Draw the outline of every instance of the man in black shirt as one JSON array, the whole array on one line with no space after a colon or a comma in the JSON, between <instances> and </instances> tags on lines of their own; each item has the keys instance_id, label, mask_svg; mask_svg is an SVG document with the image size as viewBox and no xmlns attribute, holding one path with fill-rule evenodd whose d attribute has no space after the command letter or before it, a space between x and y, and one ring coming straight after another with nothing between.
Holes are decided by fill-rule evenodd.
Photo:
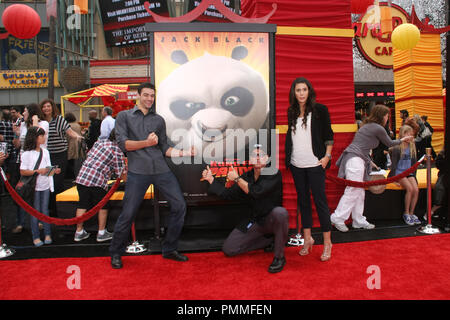
<instances>
[{"instance_id":1,"label":"man in black shirt","mask_svg":"<svg viewBox=\"0 0 450 320\"><path fill-rule=\"evenodd\" d=\"M250 202L251 212L250 218L244 220L233 230L225 241L223 247L225 255L232 256L254 250L265 248L274 243L274 259L268 270L271 273L281 272L286 262L284 252L285 246L288 236L288 213L286 209L282 207L282 177L279 169L274 173L265 167L269 159L267 154L257 145L251 155L250 162L254 168L241 176L233 168L229 172L227 178L235 182L232 187L227 188L222 184L215 180L209 167L202 172L202 178L210 183L209 192L213 193L224 199L231 200L242 200ZM273 239L266 236L273 235Z\"/></svg>"}]
</instances>

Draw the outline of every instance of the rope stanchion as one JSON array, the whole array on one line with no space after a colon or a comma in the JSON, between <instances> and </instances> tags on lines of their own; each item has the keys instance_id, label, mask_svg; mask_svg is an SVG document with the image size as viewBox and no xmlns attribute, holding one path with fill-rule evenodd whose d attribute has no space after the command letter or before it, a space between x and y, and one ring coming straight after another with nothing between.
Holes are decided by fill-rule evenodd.
<instances>
[{"instance_id":1,"label":"rope stanchion","mask_svg":"<svg viewBox=\"0 0 450 320\"><path fill-rule=\"evenodd\" d=\"M392 183L397 181L407 176L411 173L415 171L421 163L425 157L423 157L418 161L411 167L400 174L389 178L377 180L362 182L358 181L348 180L342 178L331 176L327 174L326 177L327 179L339 184L343 184L346 186L361 188L365 188L371 186L386 184Z\"/></svg>"},{"instance_id":2,"label":"rope stanchion","mask_svg":"<svg viewBox=\"0 0 450 320\"><path fill-rule=\"evenodd\" d=\"M133 241L131 245L127 246L126 251L128 253L136 254L141 253L147 251L147 249L144 245L139 243L136 238L135 223L136 222L133 222L131 230L132 231L132 235Z\"/></svg>"},{"instance_id":3,"label":"rope stanchion","mask_svg":"<svg viewBox=\"0 0 450 320\"><path fill-rule=\"evenodd\" d=\"M400 174L389 178L371 181L364 182L348 180L337 177L332 176L327 174L326 177L327 179L339 184L343 184L346 186L356 187L361 188L365 188L371 186L387 184L397 181L407 176L411 173L415 171L422 162L425 157L423 157L418 161L410 168L406 170ZM298 246L303 245L304 241L303 237L299 231L298 219L299 215L299 211L297 208L297 233L289 238L288 244L294 246Z\"/></svg>"},{"instance_id":4,"label":"rope stanchion","mask_svg":"<svg viewBox=\"0 0 450 320\"><path fill-rule=\"evenodd\" d=\"M431 148L426 148L426 153L427 175L427 225L418 228L417 231L426 234L438 234L442 232L437 228L432 226L431 219L432 219L431 214L432 197L431 184Z\"/></svg>"},{"instance_id":5,"label":"rope stanchion","mask_svg":"<svg viewBox=\"0 0 450 320\"><path fill-rule=\"evenodd\" d=\"M296 222L296 234L290 237L288 244L292 246L300 246L304 244L304 239L301 234L299 229L299 215L300 211L298 207L298 203L297 203Z\"/></svg>"},{"instance_id":6,"label":"rope stanchion","mask_svg":"<svg viewBox=\"0 0 450 320\"><path fill-rule=\"evenodd\" d=\"M52 224L57 225L73 225L81 223L89 219L97 213L106 204L117 189L120 184L120 178L118 178L114 184L102 200L96 205L88 211L83 215L79 217L68 219L63 219L50 217L38 211L30 205L18 195L14 188L10 185L2 169L0 168L1 172L0 172L6 188L15 202L25 210L25 211L39 220L43 222Z\"/></svg>"}]
</instances>

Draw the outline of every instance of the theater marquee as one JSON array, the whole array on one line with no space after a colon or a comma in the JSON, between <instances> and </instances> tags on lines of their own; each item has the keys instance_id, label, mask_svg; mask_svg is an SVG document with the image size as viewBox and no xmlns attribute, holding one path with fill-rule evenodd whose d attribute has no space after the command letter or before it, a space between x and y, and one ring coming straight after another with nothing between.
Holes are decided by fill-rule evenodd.
<instances>
[{"instance_id":1,"label":"theater marquee","mask_svg":"<svg viewBox=\"0 0 450 320\"><path fill-rule=\"evenodd\" d=\"M375 5L356 22L352 24L355 31L355 40L358 48L362 55L372 64L380 68L387 69L392 69L393 63L393 49L391 41L391 33L383 35L379 29L380 28L373 28L373 23L370 22L378 15ZM393 4L392 3L391 8L393 29L400 24L410 21L410 17L407 12L397 5ZM386 6L386 3L380 3L380 6Z\"/></svg>"}]
</instances>

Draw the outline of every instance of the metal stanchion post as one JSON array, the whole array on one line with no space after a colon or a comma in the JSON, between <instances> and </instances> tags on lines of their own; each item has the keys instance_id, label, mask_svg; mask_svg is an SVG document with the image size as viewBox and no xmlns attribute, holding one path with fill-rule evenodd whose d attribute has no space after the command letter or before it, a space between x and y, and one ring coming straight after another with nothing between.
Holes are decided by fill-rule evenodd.
<instances>
[{"instance_id":1,"label":"metal stanchion post","mask_svg":"<svg viewBox=\"0 0 450 320\"><path fill-rule=\"evenodd\" d=\"M299 210L297 206L296 223L296 229L297 233L289 239L288 244L292 246L300 246L304 244L304 240L300 232L299 231Z\"/></svg>"},{"instance_id":2,"label":"metal stanchion post","mask_svg":"<svg viewBox=\"0 0 450 320\"><path fill-rule=\"evenodd\" d=\"M147 251L147 247L146 249L143 244L140 244L136 239L135 224L133 221L132 228L132 234L133 242L131 245L127 246L126 252L129 253L134 254L141 253Z\"/></svg>"},{"instance_id":3,"label":"metal stanchion post","mask_svg":"<svg viewBox=\"0 0 450 320\"><path fill-rule=\"evenodd\" d=\"M439 229L435 227L432 226L431 219L432 219L431 214L432 199L431 178L431 148L426 148L426 155L427 177L427 225L418 228L417 231L427 234L437 234L441 233Z\"/></svg>"},{"instance_id":4,"label":"metal stanchion post","mask_svg":"<svg viewBox=\"0 0 450 320\"><path fill-rule=\"evenodd\" d=\"M0 214L0 258L4 258L12 255L16 252L12 249L9 249L6 244L3 244L2 239L2 231L1 212ZM0 166L0 173L4 181L8 180L7 179L5 174L2 168Z\"/></svg>"},{"instance_id":5,"label":"metal stanchion post","mask_svg":"<svg viewBox=\"0 0 450 320\"><path fill-rule=\"evenodd\" d=\"M3 258L11 256L16 252L12 249L9 249L5 243L4 245L2 241L1 230L2 226L1 221L1 216L0 219L0 258Z\"/></svg>"}]
</instances>

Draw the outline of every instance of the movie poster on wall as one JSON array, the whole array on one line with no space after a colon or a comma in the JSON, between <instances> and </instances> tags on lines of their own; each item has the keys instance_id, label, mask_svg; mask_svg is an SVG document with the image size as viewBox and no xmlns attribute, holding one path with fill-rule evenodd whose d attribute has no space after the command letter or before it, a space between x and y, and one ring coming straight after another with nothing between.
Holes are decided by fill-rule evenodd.
<instances>
[{"instance_id":1,"label":"movie poster on wall","mask_svg":"<svg viewBox=\"0 0 450 320\"><path fill-rule=\"evenodd\" d=\"M190 31L188 32L155 32L153 37L154 49L154 80L156 88L156 112L165 119L169 144L178 149L188 149L194 146L197 153L195 157L171 159L167 162L179 180L185 196L201 198L207 196L208 183L200 180L202 171L208 164L216 179L222 179L226 183L226 176L232 165L241 174L251 169L248 156L249 151L255 143L264 142L265 146L269 140L271 122L270 117L271 104L270 93L270 33L250 32L202 32Z\"/></svg>"}]
</instances>

